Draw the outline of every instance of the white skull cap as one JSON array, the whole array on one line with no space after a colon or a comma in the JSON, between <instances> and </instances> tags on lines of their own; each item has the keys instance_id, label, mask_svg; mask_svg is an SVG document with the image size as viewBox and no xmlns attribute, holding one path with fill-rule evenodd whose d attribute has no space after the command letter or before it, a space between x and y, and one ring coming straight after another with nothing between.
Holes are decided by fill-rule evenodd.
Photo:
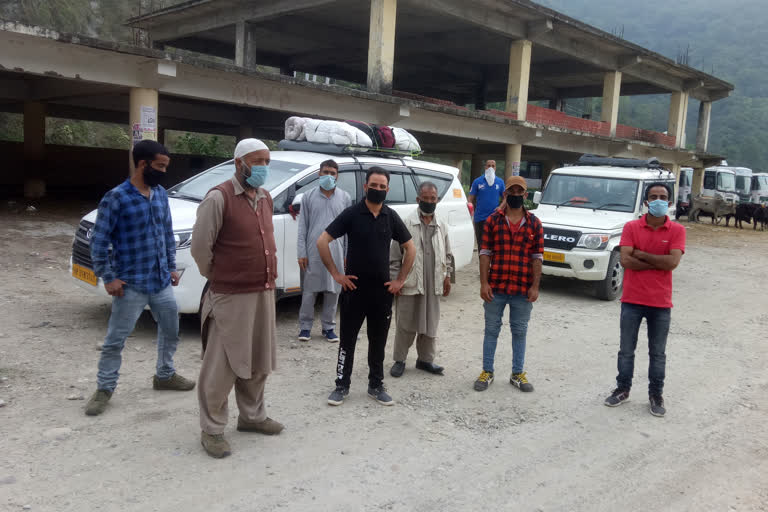
<instances>
[{"instance_id":1,"label":"white skull cap","mask_svg":"<svg viewBox=\"0 0 768 512\"><path fill-rule=\"evenodd\" d=\"M270 149L261 140L253 138L248 138L242 140L238 142L234 151L234 158L240 159L246 155L250 153L262 150L266 150Z\"/></svg>"}]
</instances>

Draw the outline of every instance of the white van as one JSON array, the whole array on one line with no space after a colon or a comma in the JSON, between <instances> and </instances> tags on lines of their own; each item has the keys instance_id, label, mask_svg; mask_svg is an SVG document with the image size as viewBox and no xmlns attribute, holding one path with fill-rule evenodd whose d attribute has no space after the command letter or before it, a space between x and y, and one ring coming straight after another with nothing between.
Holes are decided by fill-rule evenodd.
<instances>
[{"instance_id":1,"label":"white van","mask_svg":"<svg viewBox=\"0 0 768 512\"><path fill-rule=\"evenodd\" d=\"M691 195L692 189L693 169L689 167L685 167L681 169L679 181L677 200L677 207L675 211L675 219L677 220L681 216L687 215L690 208Z\"/></svg>"},{"instance_id":2,"label":"white van","mask_svg":"<svg viewBox=\"0 0 768 512\"><path fill-rule=\"evenodd\" d=\"M768 205L768 173L756 173L752 175L751 196L751 203L758 204Z\"/></svg>"},{"instance_id":3,"label":"white van","mask_svg":"<svg viewBox=\"0 0 768 512\"><path fill-rule=\"evenodd\" d=\"M276 284L277 298L300 294L300 275L297 259L298 215L302 195L318 185L319 163L332 157L339 165L338 186L350 194L353 202L362 200L365 173L372 166L382 167L391 173L390 189L385 202L404 218L416 208L417 187L421 182L430 181L437 185L440 200L436 211L448 224L450 241L454 259L453 270L462 268L471 261L474 243L474 231L466 197L459 181L457 168L405 157L393 158L362 154L342 155L301 151L274 151L271 156L270 173L264 188L270 191L274 202L274 234L278 250L278 278ZM197 313L205 280L200 274L189 250L197 207L209 190L233 176L235 163L231 160L194 176L168 190L169 200L177 246L176 263L182 275L175 293L180 313ZM70 274L77 285L108 298L102 282L93 274L89 241L97 213L94 209L82 219L76 232L70 264Z\"/></svg>"},{"instance_id":4,"label":"white van","mask_svg":"<svg viewBox=\"0 0 768 512\"><path fill-rule=\"evenodd\" d=\"M701 192L701 196L721 199L727 203L732 203L737 204L739 201L739 196L736 189L736 174L732 167L718 166L705 169L704 178Z\"/></svg>"},{"instance_id":5,"label":"white van","mask_svg":"<svg viewBox=\"0 0 768 512\"><path fill-rule=\"evenodd\" d=\"M653 182L664 182L673 192L675 183L675 174L665 169L654 158L648 161L628 159L595 157L587 155L580 158L575 165L553 170L542 192L535 192L534 201L539 205L533 213L541 220L544 230L544 274L595 282L597 296L603 300L613 300L620 296L623 285L623 268L620 263L619 244L624 225L648 212L644 202L646 188ZM670 207L670 212L675 212L675 204Z\"/></svg>"}]
</instances>

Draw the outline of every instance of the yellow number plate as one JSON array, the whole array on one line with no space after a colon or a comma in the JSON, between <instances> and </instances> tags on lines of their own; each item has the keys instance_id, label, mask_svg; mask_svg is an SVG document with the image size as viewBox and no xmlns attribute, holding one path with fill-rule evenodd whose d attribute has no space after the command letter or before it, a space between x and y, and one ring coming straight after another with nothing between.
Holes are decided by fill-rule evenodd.
<instances>
[{"instance_id":1,"label":"yellow number plate","mask_svg":"<svg viewBox=\"0 0 768 512\"><path fill-rule=\"evenodd\" d=\"M98 279L94 272L91 270L76 264L72 264L72 274L74 277L94 286L98 286Z\"/></svg>"},{"instance_id":2,"label":"yellow number plate","mask_svg":"<svg viewBox=\"0 0 768 512\"><path fill-rule=\"evenodd\" d=\"M544 260L547 261L563 263L565 260L565 255L561 253L550 252L548 251L544 251L543 256Z\"/></svg>"}]
</instances>

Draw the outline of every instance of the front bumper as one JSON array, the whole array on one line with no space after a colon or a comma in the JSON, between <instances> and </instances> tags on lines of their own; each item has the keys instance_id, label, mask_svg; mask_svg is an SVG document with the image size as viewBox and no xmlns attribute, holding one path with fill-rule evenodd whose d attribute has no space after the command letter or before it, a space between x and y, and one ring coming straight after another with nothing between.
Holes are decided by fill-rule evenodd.
<instances>
[{"instance_id":1,"label":"front bumper","mask_svg":"<svg viewBox=\"0 0 768 512\"><path fill-rule=\"evenodd\" d=\"M546 253L560 254L564 255L564 262L544 261L542 272L546 275L565 277L588 281L599 281L605 278L611 255L611 251L605 250L601 251L581 249L574 249L570 251L565 251L553 249L545 249Z\"/></svg>"}]
</instances>

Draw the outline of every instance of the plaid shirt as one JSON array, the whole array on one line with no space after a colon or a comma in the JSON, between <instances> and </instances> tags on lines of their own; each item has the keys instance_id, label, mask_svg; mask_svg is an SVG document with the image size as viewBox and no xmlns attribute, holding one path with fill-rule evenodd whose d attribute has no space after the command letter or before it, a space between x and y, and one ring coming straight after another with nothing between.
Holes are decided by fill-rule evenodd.
<instances>
[{"instance_id":1,"label":"plaid shirt","mask_svg":"<svg viewBox=\"0 0 768 512\"><path fill-rule=\"evenodd\" d=\"M490 256L491 260L489 275L489 284L493 292L510 295L526 295L532 282L532 259L542 259L544 250L543 227L540 221L537 217L526 210L518 230L514 234L505 215L505 210L502 206L489 216L485 223L480 250L480 254Z\"/></svg>"},{"instance_id":2,"label":"plaid shirt","mask_svg":"<svg viewBox=\"0 0 768 512\"><path fill-rule=\"evenodd\" d=\"M159 292L170 284L170 272L176 271L175 252L176 248L168 199L165 189L161 186L151 188L149 200L143 195L127 180L105 194L98 207L98 212L91 239L91 255L95 274L107 283L119 278L134 290L150 294Z\"/></svg>"}]
</instances>

